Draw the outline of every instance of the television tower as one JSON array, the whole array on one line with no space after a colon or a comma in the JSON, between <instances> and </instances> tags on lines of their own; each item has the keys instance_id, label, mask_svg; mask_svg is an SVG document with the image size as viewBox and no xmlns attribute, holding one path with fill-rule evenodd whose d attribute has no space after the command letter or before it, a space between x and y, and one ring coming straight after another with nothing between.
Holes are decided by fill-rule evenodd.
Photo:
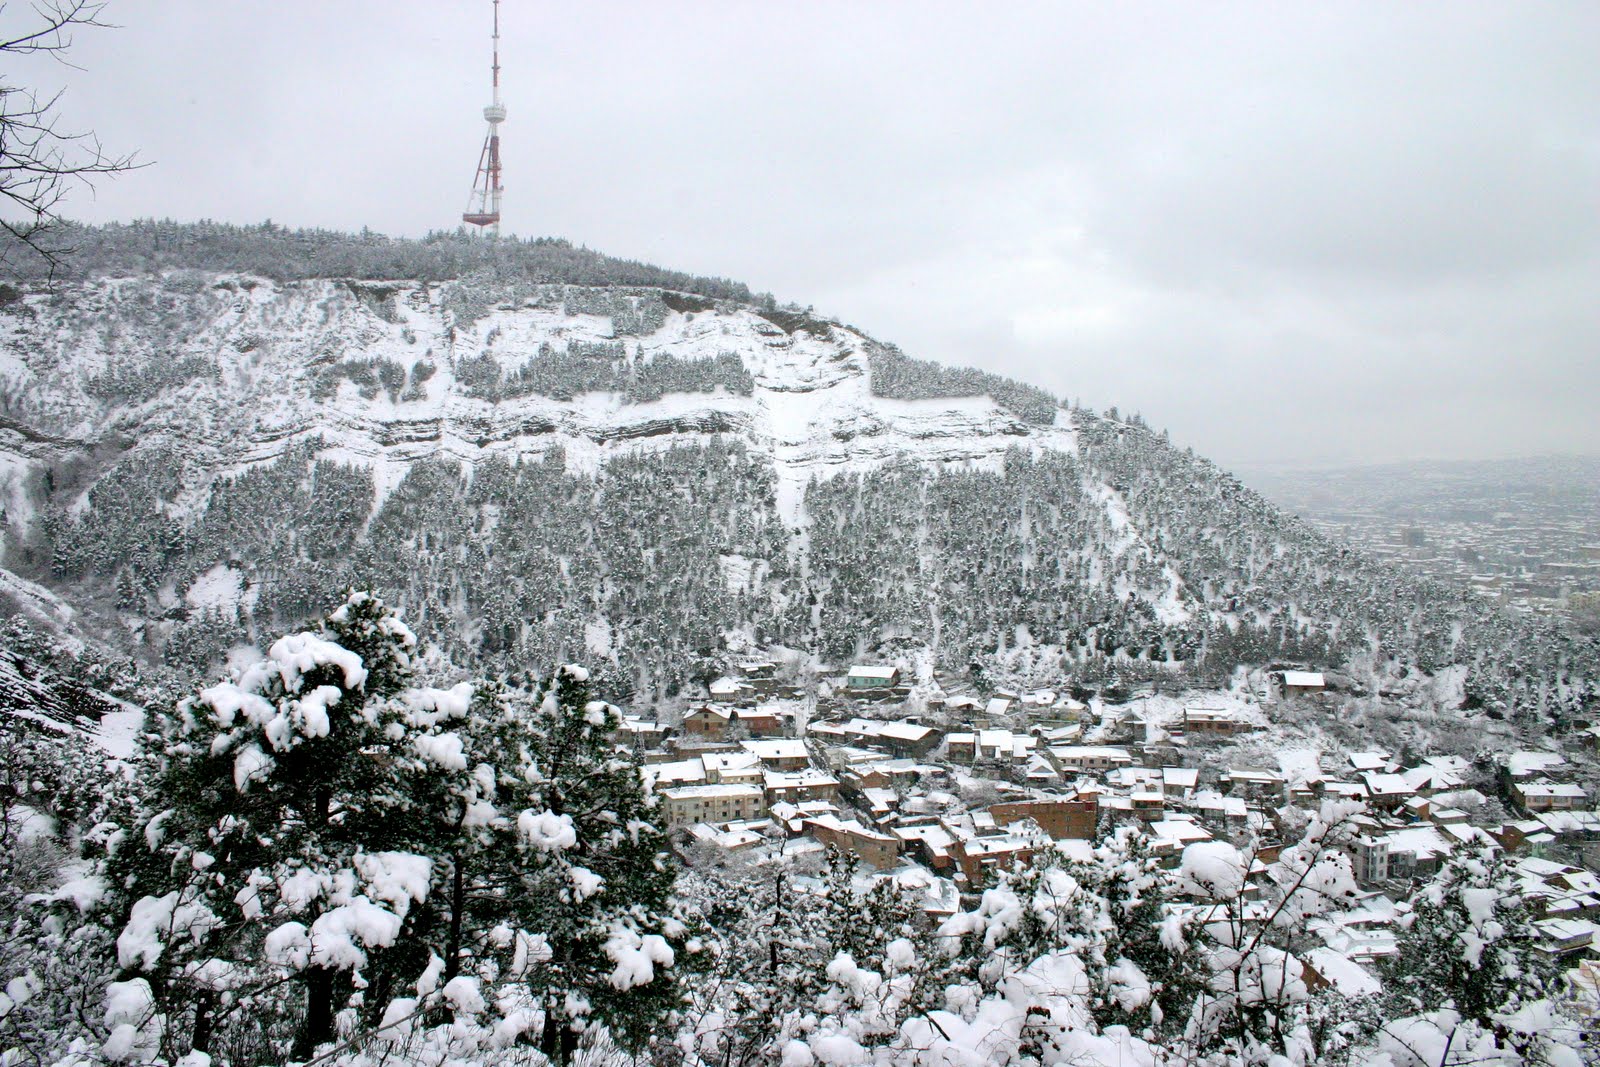
<instances>
[{"instance_id":1,"label":"television tower","mask_svg":"<svg viewBox=\"0 0 1600 1067\"><path fill-rule=\"evenodd\" d=\"M493 87L492 103L482 112L488 127L466 212L462 216L464 222L482 228L488 228L491 235L498 238L502 196L499 124L505 120L507 112L500 98L498 47L499 38L498 19L499 0L494 0L492 83Z\"/></svg>"}]
</instances>

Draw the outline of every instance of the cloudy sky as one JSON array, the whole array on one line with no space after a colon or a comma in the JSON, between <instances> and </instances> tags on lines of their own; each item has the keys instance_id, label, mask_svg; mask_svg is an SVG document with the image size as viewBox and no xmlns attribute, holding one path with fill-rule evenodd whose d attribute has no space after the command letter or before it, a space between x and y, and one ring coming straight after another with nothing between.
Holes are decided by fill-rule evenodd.
<instances>
[{"instance_id":1,"label":"cloudy sky","mask_svg":"<svg viewBox=\"0 0 1600 1067\"><path fill-rule=\"evenodd\" d=\"M1097 407L1140 412L1181 442L1231 464L1342 462L1600 451L1600 4L1300 4L816 2L506 2L502 5L508 231L559 235L607 252L734 279L856 324L918 356L1001 371ZM105 15L122 28L79 33L70 68L12 64L14 79L66 87L65 119L153 163L72 201L71 215L94 220L155 216L277 222L414 235L456 224L476 162L487 90L488 0L112 0Z\"/></svg>"}]
</instances>

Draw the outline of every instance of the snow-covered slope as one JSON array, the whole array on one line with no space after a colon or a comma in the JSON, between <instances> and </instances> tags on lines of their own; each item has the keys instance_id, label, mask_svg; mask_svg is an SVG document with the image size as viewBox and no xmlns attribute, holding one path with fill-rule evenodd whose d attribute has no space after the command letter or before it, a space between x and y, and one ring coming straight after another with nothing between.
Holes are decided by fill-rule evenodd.
<instances>
[{"instance_id":1,"label":"snow-covered slope","mask_svg":"<svg viewBox=\"0 0 1600 1067\"><path fill-rule=\"evenodd\" d=\"M674 311L645 289L617 299L660 309L657 328L621 338L628 360L738 358L754 380L750 395L684 392L634 404L617 392L587 392L565 401L535 394L493 400L470 396L457 379L456 367L490 358L508 375L545 347L560 352L619 341L612 317L568 311L571 287L549 286L459 326L440 286L317 280L279 284L255 277L187 275L165 280L101 278L50 294L35 292L0 315L0 375L11 410L30 431L0 435L0 458L15 507L27 508L18 494L24 472L117 435L147 442L157 434L182 442L214 475L279 457L298 441L318 436L325 455L373 467L381 497L415 459L438 456L473 463L491 454L518 458L563 449L569 461L592 471L620 452L662 448L719 433L736 433L775 463L789 522L800 521L800 488L811 479L902 459L993 466L1016 444L1070 451L1074 437L1064 417L1051 426L1029 426L985 396L901 401L872 395L868 353L882 346L846 326L819 323L790 334L755 309L727 304L698 311ZM363 394L357 383L342 378L331 395L313 396L319 378L333 362L385 360L409 371L419 360L434 365L433 375L411 392Z\"/></svg>"},{"instance_id":2,"label":"snow-covered slope","mask_svg":"<svg viewBox=\"0 0 1600 1067\"><path fill-rule=\"evenodd\" d=\"M730 649L780 643L830 661L866 655L1008 676L1105 682L1180 670L1209 675L1277 658L1329 665L1357 656L1369 669L1471 667L1467 698L1493 709L1547 678L1539 699L1578 707L1593 699L1594 648L1563 643L1367 561L1272 507L1211 464L1134 424L1060 408L1044 392L988 375L921 364L848 326L796 311L672 290L485 280L276 280L245 274L183 270L0 293L0 481L5 565L196 670L238 642L302 621L351 583L378 588L455 654L537 667L564 655L608 661L628 685L674 688Z\"/></svg>"}]
</instances>

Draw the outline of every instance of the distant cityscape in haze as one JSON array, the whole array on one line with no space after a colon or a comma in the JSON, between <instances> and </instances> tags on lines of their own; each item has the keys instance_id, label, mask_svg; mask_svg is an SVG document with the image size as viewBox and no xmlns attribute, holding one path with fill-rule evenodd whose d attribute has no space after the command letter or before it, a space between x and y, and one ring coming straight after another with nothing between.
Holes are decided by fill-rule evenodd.
<instances>
[{"instance_id":1,"label":"distant cityscape in haze","mask_svg":"<svg viewBox=\"0 0 1600 1067\"><path fill-rule=\"evenodd\" d=\"M1300 471L1245 469L1240 476L1271 499L1326 532L1380 558L1401 563L1521 611L1564 617L1588 628L1600 627L1600 456L1568 456L1489 461L1432 461Z\"/></svg>"}]
</instances>

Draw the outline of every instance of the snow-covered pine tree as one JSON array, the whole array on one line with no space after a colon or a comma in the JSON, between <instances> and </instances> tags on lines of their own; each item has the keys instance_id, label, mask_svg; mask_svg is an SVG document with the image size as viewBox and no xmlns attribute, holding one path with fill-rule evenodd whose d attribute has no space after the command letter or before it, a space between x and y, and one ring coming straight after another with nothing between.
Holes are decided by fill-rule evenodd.
<instances>
[{"instance_id":1,"label":"snow-covered pine tree","mask_svg":"<svg viewBox=\"0 0 1600 1067\"><path fill-rule=\"evenodd\" d=\"M665 1023L681 1005L676 966L689 938L673 895L677 874L635 758L618 751L611 738L620 720L617 708L592 698L587 670L570 665L560 668L532 699L512 699L527 725L521 739L521 782L516 784L517 829L525 861L502 872L504 892L478 908L511 933L507 973L530 1015L541 1019L540 1048L555 1063L569 1062L583 1034L601 1024L620 1046L638 1050L669 1030Z\"/></svg>"},{"instance_id":2,"label":"snow-covered pine tree","mask_svg":"<svg viewBox=\"0 0 1600 1067\"><path fill-rule=\"evenodd\" d=\"M1450 1007L1467 1019L1489 1026L1493 1015L1516 1010L1521 1003L1545 996L1555 971L1547 955L1539 949L1532 913L1510 865L1499 855L1486 851L1456 855L1404 907L1396 953L1384 963L1385 984L1393 999L1393 1014L1410 1015Z\"/></svg>"},{"instance_id":3,"label":"snow-covered pine tree","mask_svg":"<svg viewBox=\"0 0 1600 1067\"><path fill-rule=\"evenodd\" d=\"M335 1034L335 1018L373 954L396 944L431 887L432 861L407 850L415 841L410 800L390 770L396 758L410 754L411 726L381 712L408 679L415 637L380 600L355 592L317 630L285 636L233 680L206 687L160 720L150 811L138 833L111 857L110 872L132 901L116 945L121 981L111 987L122 1004L148 1004L114 1028L108 1052L126 1055L151 1044L170 1054L207 1049L219 1027L240 1026L275 1015L295 1018L293 1054L302 1058ZM282 976L299 995L284 1001ZM284 1035L260 1035L268 1044Z\"/></svg>"},{"instance_id":4,"label":"snow-covered pine tree","mask_svg":"<svg viewBox=\"0 0 1600 1067\"><path fill-rule=\"evenodd\" d=\"M1103 946L1098 950L1104 967L1090 971L1097 988L1091 1008L1099 1025L1124 1024L1137 1031L1147 1027L1167 1038L1183 1033L1197 996L1204 990L1206 976L1196 954L1188 952L1180 918L1173 911L1170 900L1171 883L1142 833L1133 827L1121 828L1097 848L1094 863L1073 865L1069 871L1087 891L1103 902Z\"/></svg>"}]
</instances>

